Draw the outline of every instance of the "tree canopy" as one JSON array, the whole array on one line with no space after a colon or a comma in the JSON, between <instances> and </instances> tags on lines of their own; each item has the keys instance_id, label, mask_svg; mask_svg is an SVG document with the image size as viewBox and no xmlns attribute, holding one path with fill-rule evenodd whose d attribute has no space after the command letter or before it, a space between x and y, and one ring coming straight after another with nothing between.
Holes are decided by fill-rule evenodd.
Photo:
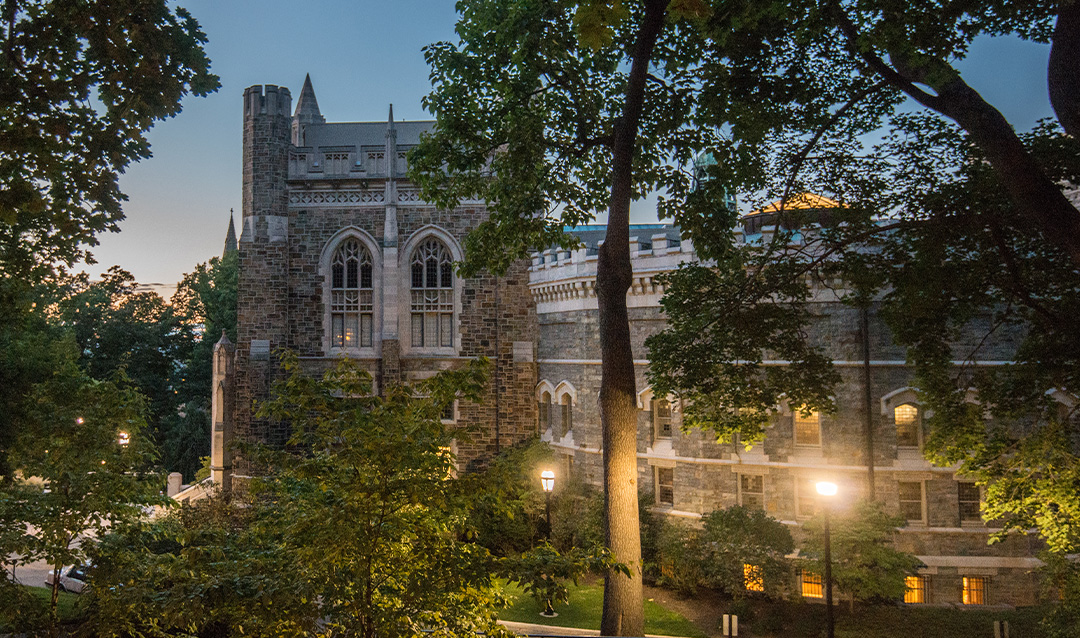
<instances>
[{"instance_id":1,"label":"tree canopy","mask_svg":"<svg viewBox=\"0 0 1080 638\"><path fill-rule=\"evenodd\" d=\"M96 245L95 234L115 229L123 217L118 177L130 163L151 156L145 133L156 121L179 114L181 99L189 93L202 96L218 89L218 78L209 72L210 63L201 46L207 41L196 20L184 8L172 7L164 0L77 3L36 0L11 0L3 5L3 27L0 31L0 238L0 276L18 277L86 257L86 247Z\"/></svg>"}]
</instances>

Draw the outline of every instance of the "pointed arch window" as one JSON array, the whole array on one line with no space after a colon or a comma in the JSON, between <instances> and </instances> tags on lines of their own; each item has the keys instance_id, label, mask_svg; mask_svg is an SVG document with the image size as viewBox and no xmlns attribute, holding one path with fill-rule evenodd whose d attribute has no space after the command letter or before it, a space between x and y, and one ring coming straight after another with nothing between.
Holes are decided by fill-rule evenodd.
<instances>
[{"instance_id":1,"label":"pointed arch window","mask_svg":"<svg viewBox=\"0 0 1080 638\"><path fill-rule=\"evenodd\" d=\"M351 238L342 242L334 252L331 263L331 346L337 348L372 347L373 308L373 275L371 254L357 239Z\"/></svg>"},{"instance_id":2,"label":"pointed arch window","mask_svg":"<svg viewBox=\"0 0 1080 638\"><path fill-rule=\"evenodd\" d=\"M411 263L411 346L416 347L453 347L454 278L451 254L444 244L436 239L427 239L420 244L412 254Z\"/></svg>"}]
</instances>

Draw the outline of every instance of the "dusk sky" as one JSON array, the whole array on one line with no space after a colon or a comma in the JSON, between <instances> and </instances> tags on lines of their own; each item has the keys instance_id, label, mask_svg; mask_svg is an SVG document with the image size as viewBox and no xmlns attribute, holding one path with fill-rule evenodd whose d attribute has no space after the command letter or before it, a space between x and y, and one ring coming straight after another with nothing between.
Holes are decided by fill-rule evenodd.
<instances>
[{"instance_id":1,"label":"dusk sky","mask_svg":"<svg viewBox=\"0 0 1080 638\"><path fill-rule=\"evenodd\" d=\"M430 87L422 46L452 37L456 16L452 0L398 0L391 2L368 0L183 0L172 3L186 8L198 19L209 39L206 49L222 84L218 92L206 98L186 97L180 116L157 125L149 135L155 157L132 166L120 184L129 197L120 233L101 235L101 244L93 250L98 263L86 269L95 277L115 263L132 272L138 282L173 285L195 265L221 253L231 207L239 230L241 209L241 109L243 88L257 84L288 85L296 100L306 72L311 75L321 110L328 121L385 120L390 102L397 119L428 119L419 103ZM1002 111L1017 129L1026 130L1039 118L1051 116L1044 83L1048 47L1012 40L978 40L967 62L960 66L966 80ZM635 207L634 222L656 221L650 204Z\"/></svg>"}]
</instances>

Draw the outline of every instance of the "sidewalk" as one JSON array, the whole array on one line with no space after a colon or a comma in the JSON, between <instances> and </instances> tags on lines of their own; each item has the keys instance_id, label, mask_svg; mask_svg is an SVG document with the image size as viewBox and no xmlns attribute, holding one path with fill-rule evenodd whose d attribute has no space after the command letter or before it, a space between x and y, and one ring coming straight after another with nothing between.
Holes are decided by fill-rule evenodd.
<instances>
[{"instance_id":1,"label":"sidewalk","mask_svg":"<svg viewBox=\"0 0 1080 638\"><path fill-rule=\"evenodd\" d=\"M600 632L596 630L565 627L508 621L500 620L499 623L511 631L518 634L533 636L600 636ZM646 634L646 638L678 638L680 637L662 636Z\"/></svg>"}]
</instances>

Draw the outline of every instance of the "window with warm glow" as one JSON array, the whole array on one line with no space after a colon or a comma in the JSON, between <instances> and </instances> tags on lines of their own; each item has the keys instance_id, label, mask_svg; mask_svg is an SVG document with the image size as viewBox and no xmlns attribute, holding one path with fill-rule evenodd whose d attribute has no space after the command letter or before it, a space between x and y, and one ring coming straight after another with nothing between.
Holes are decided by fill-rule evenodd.
<instances>
[{"instance_id":1,"label":"window with warm glow","mask_svg":"<svg viewBox=\"0 0 1080 638\"><path fill-rule=\"evenodd\" d=\"M753 592L765 592L763 578L762 567L744 563L743 568L745 590Z\"/></svg>"},{"instance_id":2,"label":"window with warm glow","mask_svg":"<svg viewBox=\"0 0 1080 638\"><path fill-rule=\"evenodd\" d=\"M897 445L900 447L916 448L920 446L920 438L919 433L920 427L919 412L917 406L910 404L904 404L896 407L893 411L897 437Z\"/></svg>"},{"instance_id":3,"label":"window with warm glow","mask_svg":"<svg viewBox=\"0 0 1080 638\"><path fill-rule=\"evenodd\" d=\"M763 490L763 475L740 474L739 477L739 503L745 507L759 509L763 509L764 505Z\"/></svg>"},{"instance_id":4,"label":"window with warm glow","mask_svg":"<svg viewBox=\"0 0 1080 638\"><path fill-rule=\"evenodd\" d=\"M674 468L668 468L656 467L656 496L658 505L669 506L673 506Z\"/></svg>"},{"instance_id":5,"label":"window with warm glow","mask_svg":"<svg viewBox=\"0 0 1080 638\"><path fill-rule=\"evenodd\" d=\"M957 482L958 492L959 515L961 522L981 522L980 505L981 500L979 487L975 483L967 482Z\"/></svg>"},{"instance_id":6,"label":"window with warm glow","mask_svg":"<svg viewBox=\"0 0 1080 638\"><path fill-rule=\"evenodd\" d=\"M966 605L982 605L986 604L986 591L987 579L984 577L963 577L962 603Z\"/></svg>"},{"instance_id":7,"label":"window with warm glow","mask_svg":"<svg viewBox=\"0 0 1080 638\"><path fill-rule=\"evenodd\" d=\"M652 404L653 409L654 435L658 439L664 439L671 438L672 434L672 414L671 403L664 399L653 399Z\"/></svg>"},{"instance_id":8,"label":"window with warm glow","mask_svg":"<svg viewBox=\"0 0 1080 638\"><path fill-rule=\"evenodd\" d=\"M814 411L809 414L809 416L804 416L800 411L796 411L793 418L794 422L794 437L795 445L802 446L821 446L820 420L818 412Z\"/></svg>"},{"instance_id":9,"label":"window with warm glow","mask_svg":"<svg viewBox=\"0 0 1080 638\"><path fill-rule=\"evenodd\" d=\"M331 346L335 348L372 347L373 303L373 281L372 260L369 251L356 239L351 238L346 240L335 250L331 263L330 319L331 325Z\"/></svg>"},{"instance_id":10,"label":"window with warm glow","mask_svg":"<svg viewBox=\"0 0 1080 638\"><path fill-rule=\"evenodd\" d=\"M904 597L904 602L910 604L923 604L927 602L927 578L923 576L906 576L905 581L906 590Z\"/></svg>"},{"instance_id":11,"label":"window with warm glow","mask_svg":"<svg viewBox=\"0 0 1080 638\"><path fill-rule=\"evenodd\" d=\"M573 416L572 397L568 393L561 396L561 420L562 434L564 436L572 430L573 426Z\"/></svg>"},{"instance_id":12,"label":"window with warm glow","mask_svg":"<svg viewBox=\"0 0 1080 638\"><path fill-rule=\"evenodd\" d=\"M411 256L411 345L415 347L453 347L454 276L452 270L452 259L449 251L438 239L428 239L420 244Z\"/></svg>"},{"instance_id":13,"label":"window with warm glow","mask_svg":"<svg viewBox=\"0 0 1080 638\"><path fill-rule=\"evenodd\" d=\"M900 511L901 515L908 521L913 522L921 522L924 520L923 513L924 509L923 504L923 483L919 481L917 482L902 482L898 483Z\"/></svg>"},{"instance_id":14,"label":"window with warm glow","mask_svg":"<svg viewBox=\"0 0 1080 638\"><path fill-rule=\"evenodd\" d=\"M808 598L824 598L824 590L822 576L819 574L803 570L801 574L801 596Z\"/></svg>"}]
</instances>

